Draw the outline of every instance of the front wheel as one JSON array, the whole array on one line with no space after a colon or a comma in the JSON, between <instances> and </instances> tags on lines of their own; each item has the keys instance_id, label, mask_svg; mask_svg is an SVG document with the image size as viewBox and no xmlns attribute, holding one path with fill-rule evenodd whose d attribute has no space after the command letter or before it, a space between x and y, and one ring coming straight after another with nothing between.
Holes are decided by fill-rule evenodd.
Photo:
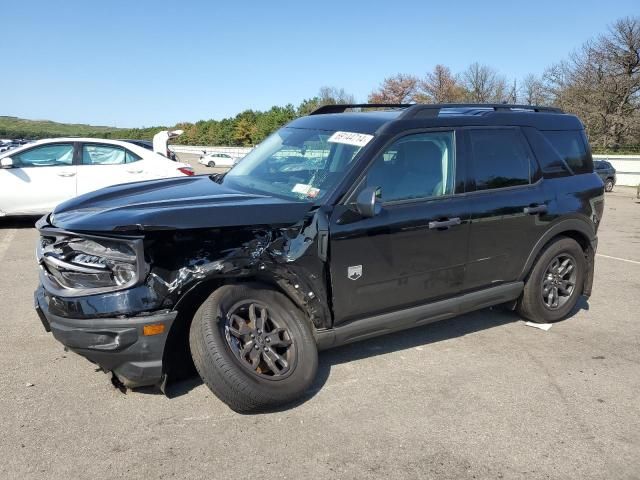
<instances>
[{"instance_id":1,"label":"front wheel","mask_svg":"<svg viewBox=\"0 0 640 480\"><path fill-rule=\"evenodd\" d=\"M207 165L207 166L212 168L215 167L215 162L213 161L209 161Z\"/></svg>"},{"instance_id":2,"label":"front wheel","mask_svg":"<svg viewBox=\"0 0 640 480\"><path fill-rule=\"evenodd\" d=\"M530 320L537 323L545 323L557 321L567 316L574 308L582 292L586 271L586 261L584 253L579 244L571 238L563 237L547 246L539 256L526 282L522 296L518 304L517 309L520 314Z\"/></svg>"},{"instance_id":3,"label":"front wheel","mask_svg":"<svg viewBox=\"0 0 640 480\"><path fill-rule=\"evenodd\" d=\"M194 364L204 382L215 395L237 412L251 412L272 409L300 398L314 380L318 364L317 347L308 321L296 306L284 295L267 287L252 285L225 285L213 292L196 313L190 331L190 344Z\"/></svg>"},{"instance_id":4,"label":"front wheel","mask_svg":"<svg viewBox=\"0 0 640 480\"><path fill-rule=\"evenodd\" d=\"M612 191L614 187L614 183L612 179L607 179L605 182L605 190L606 192L610 192Z\"/></svg>"}]
</instances>

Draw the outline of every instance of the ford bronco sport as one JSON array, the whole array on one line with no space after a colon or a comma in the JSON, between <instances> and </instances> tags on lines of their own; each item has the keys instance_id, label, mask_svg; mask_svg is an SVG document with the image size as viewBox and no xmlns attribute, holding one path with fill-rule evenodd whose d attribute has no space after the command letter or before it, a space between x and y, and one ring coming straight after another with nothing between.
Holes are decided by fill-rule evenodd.
<instances>
[{"instance_id":1,"label":"ford bronco sport","mask_svg":"<svg viewBox=\"0 0 640 480\"><path fill-rule=\"evenodd\" d=\"M376 105L331 105L295 120L266 139L225 175L207 175L132 183L107 188L66 201L36 223L41 235L37 247L41 284L35 294L35 306L44 325L63 344L111 373L120 386L164 385L194 364L205 384L234 410L245 412L274 408L301 397L315 378L319 350L444 319L493 305L507 304L532 322L554 322L572 313L580 296L591 294L598 226L603 212L603 182L595 172L583 125L576 117L552 108L511 105L413 105L385 105L386 111L371 109Z\"/></svg>"}]
</instances>

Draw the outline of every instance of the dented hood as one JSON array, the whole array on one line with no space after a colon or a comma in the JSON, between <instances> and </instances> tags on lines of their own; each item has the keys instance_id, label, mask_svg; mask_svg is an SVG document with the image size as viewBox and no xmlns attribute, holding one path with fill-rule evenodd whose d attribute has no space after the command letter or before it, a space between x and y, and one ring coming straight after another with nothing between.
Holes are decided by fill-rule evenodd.
<instances>
[{"instance_id":1,"label":"dented hood","mask_svg":"<svg viewBox=\"0 0 640 480\"><path fill-rule=\"evenodd\" d=\"M296 224L312 208L313 204L235 190L215 182L208 176L191 176L124 184L106 188L80 196L58 205L50 218L50 222L57 227L73 231L117 231L207 228L250 225Z\"/></svg>"}]
</instances>

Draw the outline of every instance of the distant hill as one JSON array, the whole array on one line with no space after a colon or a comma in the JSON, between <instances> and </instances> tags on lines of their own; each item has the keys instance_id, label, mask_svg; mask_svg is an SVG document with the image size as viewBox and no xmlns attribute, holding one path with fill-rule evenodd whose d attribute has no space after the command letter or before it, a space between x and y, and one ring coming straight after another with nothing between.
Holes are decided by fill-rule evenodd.
<instances>
[{"instance_id":1,"label":"distant hill","mask_svg":"<svg viewBox=\"0 0 640 480\"><path fill-rule=\"evenodd\" d=\"M96 126L84 124L73 124L61 123L45 120L30 120L9 116L0 116L0 138L20 138L35 139L66 136L79 137L120 138L132 138L151 139L155 133L164 127L156 127L141 129L127 129L105 126Z\"/></svg>"}]
</instances>

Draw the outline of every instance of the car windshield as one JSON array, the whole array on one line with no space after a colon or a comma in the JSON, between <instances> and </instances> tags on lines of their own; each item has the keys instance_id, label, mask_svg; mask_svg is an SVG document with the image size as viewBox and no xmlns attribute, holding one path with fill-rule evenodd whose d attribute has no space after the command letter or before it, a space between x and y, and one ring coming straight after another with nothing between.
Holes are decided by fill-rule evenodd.
<instances>
[{"instance_id":1,"label":"car windshield","mask_svg":"<svg viewBox=\"0 0 640 480\"><path fill-rule=\"evenodd\" d=\"M327 130L300 129L287 127L281 129L266 139L252 151L237 165L225 175L223 182L234 188L285 197L303 201L320 201L343 177L349 165L360 151L374 136L365 134Z\"/></svg>"}]
</instances>

